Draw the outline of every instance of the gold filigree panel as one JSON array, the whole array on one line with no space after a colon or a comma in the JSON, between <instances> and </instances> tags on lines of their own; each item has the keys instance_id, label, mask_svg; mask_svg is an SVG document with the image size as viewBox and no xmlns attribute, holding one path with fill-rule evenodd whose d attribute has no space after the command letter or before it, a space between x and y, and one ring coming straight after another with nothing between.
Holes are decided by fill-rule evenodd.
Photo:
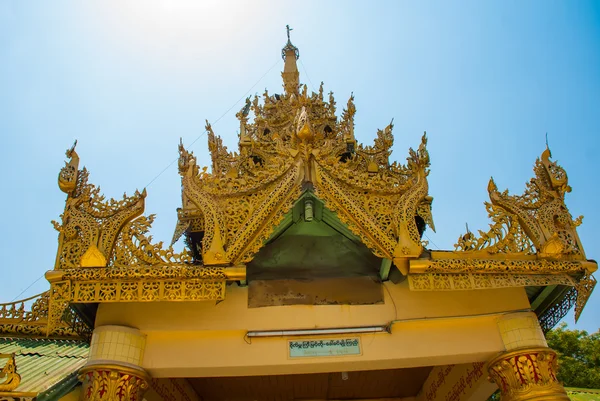
<instances>
[{"instance_id":1,"label":"gold filigree panel","mask_svg":"<svg viewBox=\"0 0 600 401\"><path fill-rule=\"evenodd\" d=\"M596 270L597 266L594 262L559 260L551 260L527 258L498 259L450 258L446 259L440 258L431 260L413 260L410 265L412 273L507 273L516 274L520 273L531 274L540 274L579 273Z\"/></svg>"},{"instance_id":2,"label":"gold filigree panel","mask_svg":"<svg viewBox=\"0 0 600 401\"><path fill-rule=\"evenodd\" d=\"M186 279L186 280L174 279L172 280L133 281L119 280L104 280L97 282L75 282L71 284L70 302L77 303L137 302L173 301L223 300L225 293L225 280Z\"/></svg>"},{"instance_id":3,"label":"gold filigree panel","mask_svg":"<svg viewBox=\"0 0 600 401\"><path fill-rule=\"evenodd\" d=\"M597 283L597 281L591 274L587 274L579 280L576 286L577 294L577 300L575 306L575 320L578 320L591 294Z\"/></svg>"},{"instance_id":4,"label":"gold filigree panel","mask_svg":"<svg viewBox=\"0 0 600 401\"><path fill-rule=\"evenodd\" d=\"M85 281L122 280L145 279L149 280L158 279L210 279L214 280L239 279L245 279L245 266L232 267L214 266L206 267L190 265L168 266L142 266L141 265L128 267L96 268L69 269L61 272L60 278L75 281Z\"/></svg>"},{"instance_id":5,"label":"gold filigree panel","mask_svg":"<svg viewBox=\"0 0 600 401\"><path fill-rule=\"evenodd\" d=\"M174 279L118 280L103 279L105 280L85 282L87 281L73 282L67 281L55 282L51 284L51 299L48 323L48 332L52 333L61 323L63 315L70 303L97 303L122 302L188 301L221 300L225 298L225 280L189 279Z\"/></svg>"},{"instance_id":6,"label":"gold filigree panel","mask_svg":"<svg viewBox=\"0 0 600 401\"><path fill-rule=\"evenodd\" d=\"M576 281L568 275L542 275L520 274L475 274L471 273L457 274L431 273L424 274L409 274L408 279L410 291L444 291L467 290L487 289L517 287L536 286L561 285L576 286Z\"/></svg>"}]
</instances>

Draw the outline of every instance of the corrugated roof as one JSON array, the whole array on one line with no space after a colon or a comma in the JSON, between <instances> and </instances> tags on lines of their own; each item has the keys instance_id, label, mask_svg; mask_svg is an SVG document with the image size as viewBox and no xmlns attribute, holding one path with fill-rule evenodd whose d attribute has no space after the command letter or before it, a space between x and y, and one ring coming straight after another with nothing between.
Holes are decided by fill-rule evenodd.
<instances>
[{"instance_id":1,"label":"corrugated roof","mask_svg":"<svg viewBox=\"0 0 600 401\"><path fill-rule=\"evenodd\" d=\"M78 341L39 339L11 338L0 338L0 353L15 353L15 360L17 371L21 376L21 384L13 391L24 392L42 392L55 385L85 364L89 353L89 347L87 343Z\"/></svg>"}]
</instances>

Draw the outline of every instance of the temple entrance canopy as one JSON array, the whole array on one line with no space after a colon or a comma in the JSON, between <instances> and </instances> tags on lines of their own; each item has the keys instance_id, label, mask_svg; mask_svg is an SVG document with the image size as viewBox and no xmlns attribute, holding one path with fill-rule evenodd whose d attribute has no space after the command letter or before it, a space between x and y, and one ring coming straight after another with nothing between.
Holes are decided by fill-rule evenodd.
<instances>
[{"instance_id":1,"label":"temple entrance canopy","mask_svg":"<svg viewBox=\"0 0 600 401\"><path fill-rule=\"evenodd\" d=\"M89 172L80 166L75 146L67 151L68 160L57 181L68 197L60 222L53 222L60 235L54 268L46 273L51 289L33 301L31 312L20 302L0 306L0 334L91 343L86 365L78 371L83 400L120 399L158 401L176 398L188 400L417 398L421 401L484 400L499 386L505 399L524 400L541 396L565 400L565 393L556 377L556 354L547 347L542 331L551 328L574 305L577 319L597 281L592 277L598 263L587 259L576 229L582 218L573 219L565 204L565 194L571 191L565 170L553 161L547 148L534 164L534 175L523 195L511 195L489 180L486 208L492 221L489 230L459 235L454 250L433 250L421 237L426 229L435 229L427 179L430 166L426 134L408 154L405 163L389 160L394 139L392 121L377 132L373 145L364 145L355 140L355 101L351 95L340 113L332 93L311 93L299 82L298 50L289 39L283 50L283 92L248 98L236 116L240 122L238 148L230 152L206 122L211 167L201 167L193 153L180 143L178 168L182 184L182 201L171 246L153 242L148 234L154 217L143 215L146 190L118 200L103 198L98 187L88 182ZM180 254L171 247L182 238L187 246ZM20 362L10 357L13 378Z\"/></svg>"}]
</instances>

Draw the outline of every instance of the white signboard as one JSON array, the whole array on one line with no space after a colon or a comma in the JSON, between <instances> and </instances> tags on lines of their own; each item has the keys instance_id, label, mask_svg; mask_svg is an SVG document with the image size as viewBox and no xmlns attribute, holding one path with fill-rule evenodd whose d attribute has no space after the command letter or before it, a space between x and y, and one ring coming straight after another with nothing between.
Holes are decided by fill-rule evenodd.
<instances>
[{"instance_id":1,"label":"white signboard","mask_svg":"<svg viewBox=\"0 0 600 401\"><path fill-rule=\"evenodd\" d=\"M292 340L288 341L289 358L312 357L334 356L355 355L361 355L359 338L338 338L336 339L308 340Z\"/></svg>"}]
</instances>

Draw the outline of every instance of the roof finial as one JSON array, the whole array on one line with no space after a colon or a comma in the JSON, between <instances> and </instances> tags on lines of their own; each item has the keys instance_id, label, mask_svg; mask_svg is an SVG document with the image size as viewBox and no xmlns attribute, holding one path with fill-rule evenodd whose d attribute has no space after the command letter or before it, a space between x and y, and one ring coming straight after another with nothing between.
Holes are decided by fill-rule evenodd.
<instances>
[{"instance_id":1,"label":"roof finial","mask_svg":"<svg viewBox=\"0 0 600 401\"><path fill-rule=\"evenodd\" d=\"M286 25L287 37L288 39L286 44L282 50L282 57L285 62L284 69L282 73L285 91L289 94L294 93L298 94L299 80L299 73L296 62L299 57L299 53L298 48L291 43L290 36L290 31L293 29Z\"/></svg>"},{"instance_id":2,"label":"roof finial","mask_svg":"<svg viewBox=\"0 0 600 401\"><path fill-rule=\"evenodd\" d=\"M282 57L285 61L288 54L288 53L292 53L294 54L296 59L300 58L299 57L299 53L298 48L294 46L291 42L290 37L290 30L294 30L288 26L290 25L286 25L287 36L287 40L288 39L286 44L282 50Z\"/></svg>"}]
</instances>

